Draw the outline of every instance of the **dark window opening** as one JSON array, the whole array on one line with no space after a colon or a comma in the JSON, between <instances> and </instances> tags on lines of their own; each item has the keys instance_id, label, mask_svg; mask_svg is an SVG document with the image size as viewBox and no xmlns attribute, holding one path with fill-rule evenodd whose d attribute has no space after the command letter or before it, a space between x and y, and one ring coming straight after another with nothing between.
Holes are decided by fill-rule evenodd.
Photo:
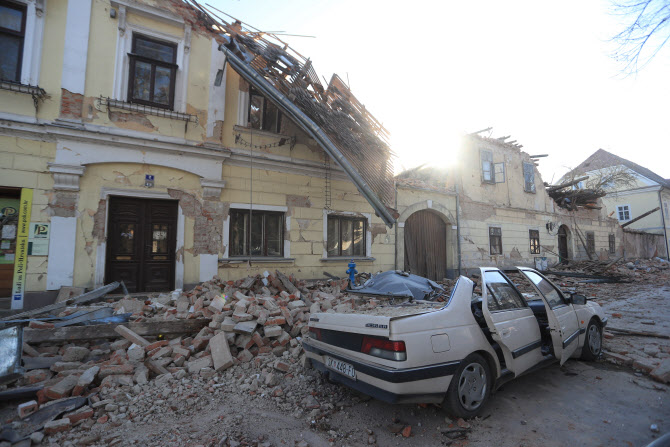
<instances>
[{"instance_id":1,"label":"dark window opening","mask_svg":"<svg viewBox=\"0 0 670 447\"><path fill-rule=\"evenodd\" d=\"M344 216L328 215L327 236L327 252L328 256L366 256L366 231L367 219L355 218Z\"/></svg>"},{"instance_id":2,"label":"dark window opening","mask_svg":"<svg viewBox=\"0 0 670 447\"><path fill-rule=\"evenodd\" d=\"M249 127L256 129L277 133L279 133L281 129L282 114L276 106L259 92L252 87L250 87L250 91L249 114L248 119Z\"/></svg>"},{"instance_id":3,"label":"dark window opening","mask_svg":"<svg viewBox=\"0 0 670 447\"><path fill-rule=\"evenodd\" d=\"M615 235L611 234L609 236L609 253L611 254L615 254L616 250Z\"/></svg>"},{"instance_id":4,"label":"dark window opening","mask_svg":"<svg viewBox=\"0 0 670 447\"><path fill-rule=\"evenodd\" d=\"M539 254L541 253L540 244L540 239L539 230L529 230L530 248L530 253L533 254Z\"/></svg>"},{"instance_id":5,"label":"dark window opening","mask_svg":"<svg viewBox=\"0 0 670 447\"><path fill-rule=\"evenodd\" d=\"M240 210L230 210L230 232L229 236L230 250L230 256L252 256L283 257L284 223L284 213L279 212Z\"/></svg>"},{"instance_id":6,"label":"dark window opening","mask_svg":"<svg viewBox=\"0 0 670 447\"><path fill-rule=\"evenodd\" d=\"M128 93L128 102L142 104L160 108L173 109L177 67L176 62L177 45L156 40L139 35L133 35L132 51L129 55L130 61L130 69Z\"/></svg>"},{"instance_id":7,"label":"dark window opening","mask_svg":"<svg viewBox=\"0 0 670 447\"><path fill-rule=\"evenodd\" d=\"M24 45L26 20L26 7L24 5L3 1L0 4L0 80L15 82L19 83L21 79L21 69Z\"/></svg>"},{"instance_id":8,"label":"dark window opening","mask_svg":"<svg viewBox=\"0 0 670 447\"><path fill-rule=\"evenodd\" d=\"M490 251L490 255L499 255L503 253L502 244L502 232L500 227L489 227Z\"/></svg>"},{"instance_id":9,"label":"dark window opening","mask_svg":"<svg viewBox=\"0 0 670 447\"><path fill-rule=\"evenodd\" d=\"M595 254L595 237L593 232L586 232L586 241L588 253L592 254L591 255Z\"/></svg>"},{"instance_id":10,"label":"dark window opening","mask_svg":"<svg viewBox=\"0 0 670 447\"><path fill-rule=\"evenodd\" d=\"M535 176L534 167L535 167L533 163L523 162L524 186L524 191L534 193L536 192L535 183Z\"/></svg>"}]
</instances>

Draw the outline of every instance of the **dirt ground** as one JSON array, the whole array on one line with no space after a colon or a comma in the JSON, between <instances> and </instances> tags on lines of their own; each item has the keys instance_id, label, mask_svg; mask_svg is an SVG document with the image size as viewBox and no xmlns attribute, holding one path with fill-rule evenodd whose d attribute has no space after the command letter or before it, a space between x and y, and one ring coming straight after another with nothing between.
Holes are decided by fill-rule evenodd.
<instances>
[{"instance_id":1,"label":"dirt ground","mask_svg":"<svg viewBox=\"0 0 670 447\"><path fill-rule=\"evenodd\" d=\"M460 427L436 406L389 405L323 381L313 370L282 377L283 394L271 396L248 391L254 376L251 365L241 372L224 374L211 380L196 380L185 385L151 384L136 396L101 396L107 398L128 400L128 415L135 405L141 416L112 418L109 422L77 427L66 433L45 438L42 444L63 446L93 445L200 446L313 446L477 446L643 446L670 429L669 387L652 380L629 365L616 365L604 359L593 363L570 360L562 368L556 364L508 383L491 398L481 417L467 422L462 433L466 438L451 440ZM644 330L669 335L670 331L670 284L633 283L579 286L579 291L601 303L610 318L610 327ZM605 349L657 359L667 356L669 340L617 335L605 340ZM0 416L6 420L10 406L5 406ZM399 432L409 426L411 430L407 438ZM650 430L651 424L657 424L660 434Z\"/></svg>"}]
</instances>

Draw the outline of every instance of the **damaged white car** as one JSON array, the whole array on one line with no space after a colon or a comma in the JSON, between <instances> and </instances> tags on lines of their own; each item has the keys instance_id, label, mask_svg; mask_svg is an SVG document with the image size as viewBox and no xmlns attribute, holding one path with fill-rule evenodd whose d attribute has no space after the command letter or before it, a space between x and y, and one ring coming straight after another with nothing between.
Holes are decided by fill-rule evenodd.
<instances>
[{"instance_id":1,"label":"damaged white car","mask_svg":"<svg viewBox=\"0 0 670 447\"><path fill-rule=\"evenodd\" d=\"M602 330L608 322L599 305L578 294L566 294L538 271L529 268L517 267L529 285L518 287L498 268L481 268L481 295L477 294L474 282L463 276L459 278L446 304L422 300L414 300L398 306L380 306L371 310L346 313L331 312L311 314L309 325L309 337L303 341L303 346L312 365L334 381L389 403L441 403L454 416L468 418L480 413L491 393L504 383L525 373L557 361L562 364L572 356L590 360L597 358L601 354ZM521 294L520 287L528 293Z\"/></svg>"}]
</instances>

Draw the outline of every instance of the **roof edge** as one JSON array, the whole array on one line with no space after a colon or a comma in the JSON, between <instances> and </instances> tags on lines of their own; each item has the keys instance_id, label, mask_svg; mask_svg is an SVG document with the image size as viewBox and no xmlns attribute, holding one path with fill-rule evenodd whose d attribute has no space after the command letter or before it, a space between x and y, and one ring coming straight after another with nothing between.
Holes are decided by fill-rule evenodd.
<instances>
[{"instance_id":1,"label":"roof edge","mask_svg":"<svg viewBox=\"0 0 670 447\"><path fill-rule=\"evenodd\" d=\"M394 218L380 199L358 172L346 159L340 151L318 125L290 101L250 67L242 61L230 50L223 45L219 45L219 50L224 52L231 66L247 81L276 103L279 108L295 122L304 131L314 138L325 152L335 160L338 165L342 168L350 179L387 226L392 227L395 222Z\"/></svg>"}]
</instances>

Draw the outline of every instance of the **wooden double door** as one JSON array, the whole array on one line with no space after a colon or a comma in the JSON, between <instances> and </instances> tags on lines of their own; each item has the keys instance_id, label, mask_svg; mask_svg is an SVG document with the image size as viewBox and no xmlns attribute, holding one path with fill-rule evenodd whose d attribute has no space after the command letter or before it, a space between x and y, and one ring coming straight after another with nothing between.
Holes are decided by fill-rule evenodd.
<instances>
[{"instance_id":1,"label":"wooden double door","mask_svg":"<svg viewBox=\"0 0 670 447\"><path fill-rule=\"evenodd\" d=\"M123 281L130 292L170 291L174 289L175 273L178 205L177 201L115 197L110 197L109 208L105 282Z\"/></svg>"}]
</instances>

